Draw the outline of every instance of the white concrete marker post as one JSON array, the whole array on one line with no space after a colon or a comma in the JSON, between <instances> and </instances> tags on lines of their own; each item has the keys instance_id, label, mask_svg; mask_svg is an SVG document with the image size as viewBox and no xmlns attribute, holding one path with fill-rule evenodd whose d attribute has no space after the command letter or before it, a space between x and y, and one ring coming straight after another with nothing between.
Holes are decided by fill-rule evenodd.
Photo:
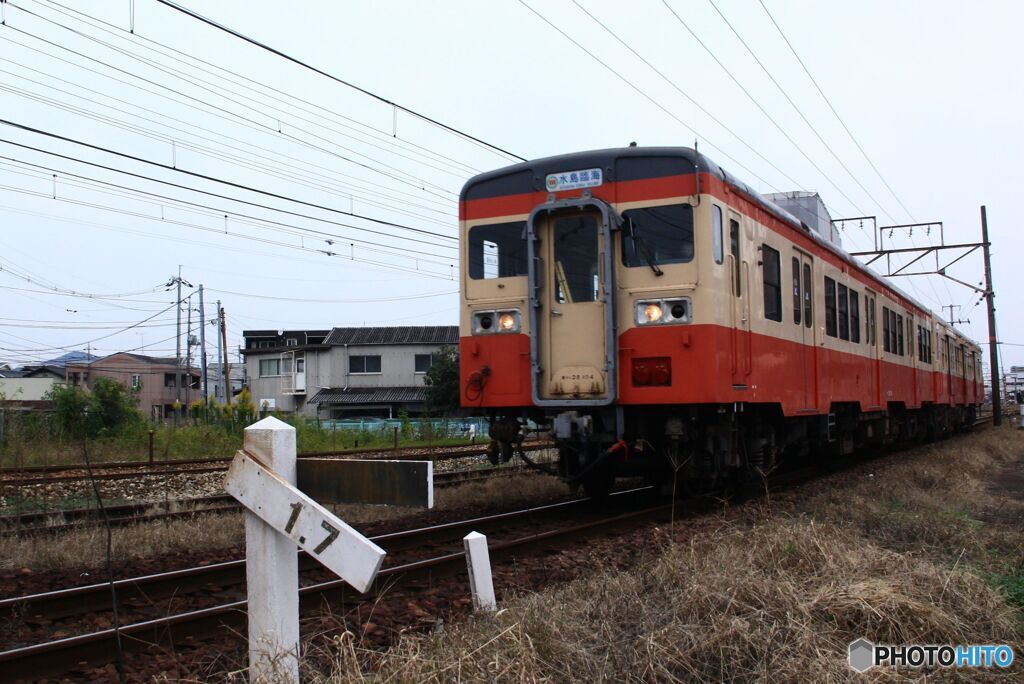
<instances>
[{"instance_id":1,"label":"white concrete marker post","mask_svg":"<svg viewBox=\"0 0 1024 684\"><path fill-rule=\"evenodd\" d=\"M381 565L385 552L296 488L296 441L294 428L273 417L268 417L245 429L244 448L236 454L225 481L225 490L246 507L246 539L250 680L254 684L269 682L299 682L299 620L297 544L361 592L369 589Z\"/></svg>"},{"instance_id":2,"label":"white concrete marker post","mask_svg":"<svg viewBox=\"0 0 1024 684\"><path fill-rule=\"evenodd\" d=\"M496 611L496 599L494 591L486 536L477 532L472 532L464 537L464 545L466 553L473 603L476 611Z\"/></svg>"}]
</instances>

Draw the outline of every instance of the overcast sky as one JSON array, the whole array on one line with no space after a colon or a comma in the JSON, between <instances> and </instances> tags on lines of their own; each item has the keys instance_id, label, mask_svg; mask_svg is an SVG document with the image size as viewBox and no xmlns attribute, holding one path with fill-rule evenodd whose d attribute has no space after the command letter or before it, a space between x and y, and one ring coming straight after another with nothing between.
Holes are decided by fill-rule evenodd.
<instances>
[{"instance_id":1,"label":"overcast sky","mask_svg":"<svg viewBox=\"0 0 1024 684\"><path fill-rule=\"evenodd\" d=\"M338 325L424 325L457 323L456 197L466 178L515 160L273 55L154 1L18 0L8 3L0 37L0 119L52 135L0 124L0 360L19 365L87 347L99 354L134 348L157 356L174 354L174 293L163 286L179 271L191 286L205 285L208 320L220 298L227 312L229 347L237 348L244 329L328 328ZM1024 323L1015 276L1023 243L1013 210L1022 159L1019 35L1024 9L1018 2L796 2L785 0L699 0L442 2L296 2L182 0L182 5L363 89L526 159L625 144L693 146L762 192L818 190L835 218L873 214L881 225L942 221L947 244L980 241L979 205L988 206L1003 362L1024 365ZM985 306L976 293L937 276L901 279L898 284L934 310L952 303L971 337L986 340ZM848 251L871 245L871 222L853 222L842 233ZM897 248L938 243L938 230L893 231ZM980 253L959 261L949 274L978 285L983 275ZM768 15L769 11L835 109L834 115ZM54 134L137 159L59 139Z\"/></svg>"}]
</instances>

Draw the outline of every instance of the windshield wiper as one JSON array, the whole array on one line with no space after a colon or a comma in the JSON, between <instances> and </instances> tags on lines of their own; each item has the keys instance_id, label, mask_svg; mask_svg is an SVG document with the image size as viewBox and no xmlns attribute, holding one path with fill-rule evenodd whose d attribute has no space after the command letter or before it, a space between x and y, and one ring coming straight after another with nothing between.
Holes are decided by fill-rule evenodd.
<instances>
[{"instance_id":1,"label":"windshield wiper","mask_svg":"<svg viewBox=\"0 0 1024 684\"><path fill-rule=\"evenodd\" d=\"M630 236L633 242L634 250L640 252L649 266L656 276L662 276L663 272L657 264L653 253L641 235L637 226L630 219L629 226Z\"/></svg>"}]
</instances>

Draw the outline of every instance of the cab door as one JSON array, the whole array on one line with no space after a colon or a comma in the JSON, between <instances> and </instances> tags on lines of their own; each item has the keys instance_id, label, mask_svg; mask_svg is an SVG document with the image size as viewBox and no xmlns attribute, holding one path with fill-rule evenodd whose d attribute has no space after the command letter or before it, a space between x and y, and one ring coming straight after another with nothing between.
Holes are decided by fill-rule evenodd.
<instances>
[{"instance_id":1,"label":"cab door","mask_svg":"<svg viewBox=\"0 0 1024 684\"><path fill-rule=\"evenodd\" d=\"M612 271L612 210L598 200L565 200L547 206L531 215L528 225L531 297L531 347L534 402L539 405L605 405L614 401L615 395L614 275Z\"/></svg>"}]
</instances>

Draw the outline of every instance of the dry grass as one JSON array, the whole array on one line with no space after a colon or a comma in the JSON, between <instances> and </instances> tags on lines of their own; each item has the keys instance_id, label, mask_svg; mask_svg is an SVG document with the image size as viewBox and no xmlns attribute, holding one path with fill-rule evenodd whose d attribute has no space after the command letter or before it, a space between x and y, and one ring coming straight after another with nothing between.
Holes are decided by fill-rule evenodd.
<instances>
[{"instance_id":1,"label":"dry grass","mask_svg":"<svg viewBox=\"0 0 1024 684\"><path fill-rule=\"evenodd\" d=\"M681 681L834 681L855 679L846 662L847 643L861 636L882 643L1010 643L1019 657L1024 650L1019 610L982 578L994 572L1023 574L1024 503L1019 496L991 491L992 471L1022 459L1024 436L1013 430L991 430L947 444L915 450L874 469L873 476L854 477L848 487L821 492L792 507L777 501L774 516L762 505L751 526L715 520L695 539L668 545L659 559L626 572L609 572L559 588L507 600L498 615L474 617L439 634L403 637L393 649L376 658L374 672L366 672L367 653L359 652L350 638L338 638L331 672L311 672L310 680L325 682L517 681L532 682ZM931 673L931 680L1018 681L1023 668L1018 664L1009 672L970 670ZM871 673L874 681L917 679L916 671L884 669Z\"/></svg>"},{"instance_id":2,"label":"dry grass","mask_svg":"<svg viewBox=\"0 0 1024 684\"><path fill-rule=\"evenodd\" d=\"M241 514L203 515L191 520L177 520L142 524L113 530L113 561L118 562L176 553L191 553L239 548L244 544L244 528ZM28 568L35 572L65 568L97 568L105 562L106 533L103 527L91 526L59 534L3 539L3 552L0 556L0 570ZM529 505L548 501L566 496L565 486L552 478L521 475L465 484L440 490L436 495L435 510L448 510L482 506ZM417 509L395 507L338 505L330 507L344 520L357 525L412 515L422 512Z\"/></svg>"}]
</instances>

